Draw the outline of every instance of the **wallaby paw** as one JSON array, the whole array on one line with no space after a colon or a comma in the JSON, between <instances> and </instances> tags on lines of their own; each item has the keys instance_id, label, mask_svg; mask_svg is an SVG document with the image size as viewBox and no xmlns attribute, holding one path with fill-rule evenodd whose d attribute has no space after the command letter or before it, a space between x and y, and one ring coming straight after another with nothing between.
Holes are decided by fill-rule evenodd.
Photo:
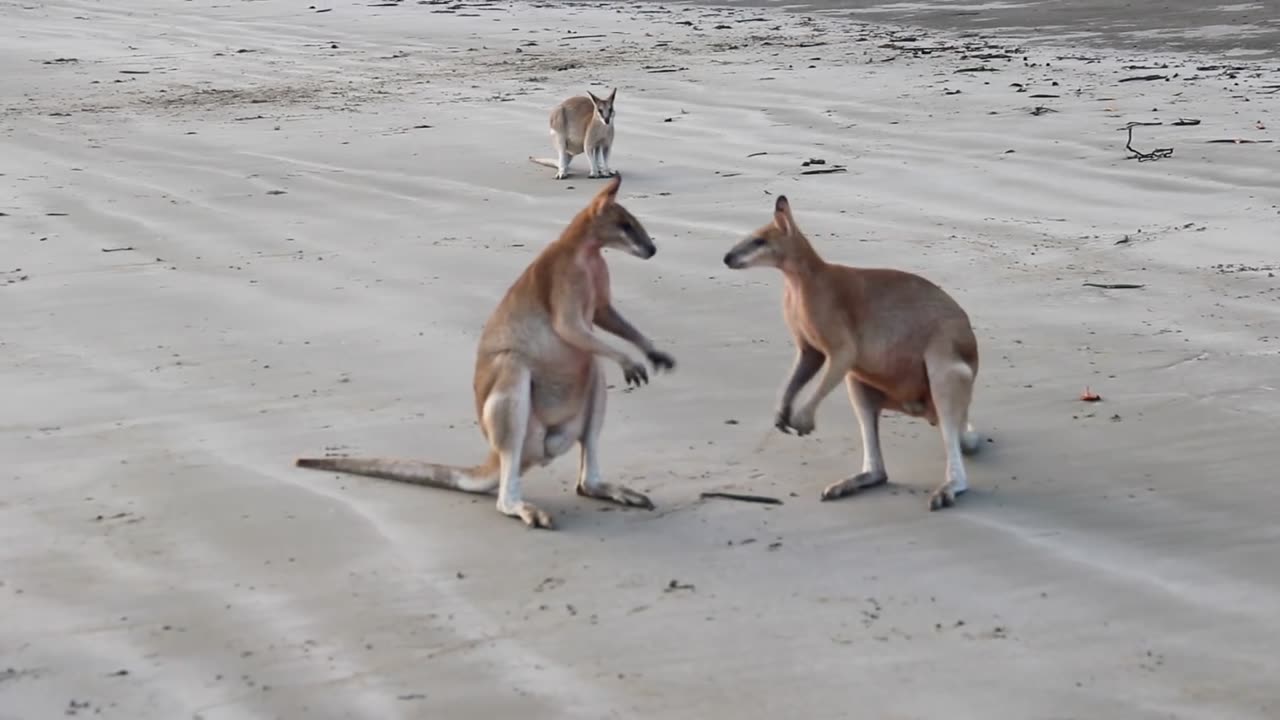
<instances>
[{"instance_id":1,"label":"wallaby paw","mask_svg":"<svg viewBox=\"0 0 1280 720\"><path fill-rule=\"evenodd\" d=\"M803 407L798 413L792 414L788 421L788 425L800 436L804 436L813 432L816 426L815 413Z\"/></svg>"},{"instance_id":2,"label":"wallaby paw","mask_svg":"<svg viewBox=\"0 0 1280 720\"><path fill-rule=\"evenodd\" d=\"M649 382L648 372L643 364L628 360L622 367L626 384L630 387L638 387Z\"/></svg>"},{"instance_id":3,"label":"wallaby paw","mask_svg":"<svg viewBox=\"0 0 1280 720\"><path fill-rule=\"evenodd\" d=\"M863 472L829 485L823 490L821 497L823 501L833 500L857 493L862 490L882 485L887 483L887 473L875 473Z\"/></svg>"},{"instance_id":4,"label":"wallaby paw","mask_svg":"<svg viewBox=\"0 0 1280 720\"><path fill-rule=\"evenodd\" d=\"M651 500L645 495L622 485L610 483L599 483L591 487L581 484L577 485L577 493L582 496L612 502L629 507L634 507L653 511L654 506Z\"/></svg>"}]
</instances>

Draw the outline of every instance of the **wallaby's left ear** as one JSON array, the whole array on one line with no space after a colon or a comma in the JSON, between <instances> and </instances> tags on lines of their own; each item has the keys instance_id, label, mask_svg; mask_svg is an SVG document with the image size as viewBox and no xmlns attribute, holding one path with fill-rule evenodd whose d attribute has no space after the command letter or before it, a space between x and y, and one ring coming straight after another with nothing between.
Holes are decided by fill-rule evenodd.
<instances>
[{"instance_id":1,"label":"wallaby's left ear","mask_svg":"<svg viewBox=\"0 0 1280 720\"><path fill-rule=\"evenodd\" d=\"M775 205L774 222L776 227L786 233L791 233L794 228L794 221L789 202L785 195L779 195L776 200Z\"/></svg>"},{"instance_id":2,"label":"wallaby's left ear","mask_svg":"<svg viewBox=\"0 0 1280 720\"><path fill-rule=\"evenodd\" d=\"M616 95L617 90L616 86L611 92L607 99L611 104L614 100Z\"/></svg>"},{"instance_id":3,"label":"wallaby's left ear","mask_svg":"<svg viewBox=\"0 0 1280 720\"><path fill-rule=\"evenodd\" d=\"M591 205L593 213L599 214L611 204L615 202L621 181L621 174L615 172L614 176L598 194L594 198Z\"/></svg>"}]
</instances>

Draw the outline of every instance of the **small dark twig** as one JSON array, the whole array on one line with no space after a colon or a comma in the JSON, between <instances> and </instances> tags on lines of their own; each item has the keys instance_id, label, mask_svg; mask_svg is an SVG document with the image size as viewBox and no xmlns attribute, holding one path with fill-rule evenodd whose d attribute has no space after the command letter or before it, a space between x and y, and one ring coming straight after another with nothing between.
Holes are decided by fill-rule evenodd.
<instances>
[{"instance_id":1,"label":"small dark twig","mask_svg":"<svg viewBox=\"0 0 1280 720\"><path fill-rule=\"evenodd\" d=\"M777 505L784 504L781 500L773 497L754 495L725 492L702 492L700 496L702 499L717 498L736 500L744 502Z\"/></svg>"},{"instance_id":2,"label":"small dark twig","mask_svg":"<svg viewBox=\"0 0 1280 720\"><path fill-rule=\"evenodd\" d=\"M1126 150L1133 153L1133 157L1140 161L1151 161L1171 157L1174 151L1174 148L1156 148L1150 152L1144 153L1137 150L1132 147L1132 143L1133 127L1140 125L1154 125L1160 123L1145 123L1131 122L1126 127L1128 134L1128 140L1126 144Z\"/></svg>"},{"instance_id":3,"label":"small dark twig","mask_svg":"<svg viewBox=\"0 0 1280 720\"><path fill-rule=\"evenodd\" d=\"M1167 76L1159 74L1151 74L1149 75L1133 76L1120 79L1119 82L1144 81L1150 81L1166 79Z\"/></svg>"},{"instance_id":4,"label":"small dark twig","mask_svg":"<svg viewBox=\"0 0 1280 720\"><path fill-rule=\"evenodd\" d=\"M846 168L839 166L835 166L835 167L805 170L798 173L801 175L814 175L823 174L842 173L847 172Z\"/></svg>"},{"instance_id":5,"label":"small dark twig","mask_svg":"<svg viewBox=\"0 0 1280 720\"><path fill-rule=\"evenodd\" d=\"M1085 282L1082 286L1106 289L1139 289L1145 287L1145 284L1123 283L1101 283Z\"/></svg>"},{"instance_id":6,"label":"small dark twig","mask_svg":"<svg viewBox=\"0 0 1280 720\"><path fill-rule=\"evenodd\" d=\"M101 252L106 253L118 252L125 251L133 251L134 249L131 245L126 247L122 247L106 248L101 249Z\"/></svg>"},{"instance_id":7,"label":"small dark twig","mask_svg":"<svg viewBox=\"0 0 1280 720\"><path fill-rule=\"evenodd\" d=\"M682 583L675 579L672 579L664 589L664 592L668 593L685 590L691 591L695 590L695 585L688 583Z\"/></svg>"}]
</instances>

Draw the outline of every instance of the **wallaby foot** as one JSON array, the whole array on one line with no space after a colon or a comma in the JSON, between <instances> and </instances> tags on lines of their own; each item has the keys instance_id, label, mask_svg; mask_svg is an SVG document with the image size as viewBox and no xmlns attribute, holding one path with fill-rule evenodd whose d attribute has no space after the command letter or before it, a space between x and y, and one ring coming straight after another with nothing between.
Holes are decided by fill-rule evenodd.
<instances>
[{"instance_id":1,"label":"wallaby foot","mask_svg":"<svg viewBox=\"0 0 1280 720\"><path fill-rule=\"evenodd\" d=\"M593 485L579 484L577 488L577 495L612 502L625 506L653 510L655 506L646 495L619 484L604 482L599 482Z\"/></svg>"},{"instance_id":2,"label":"wallaby foot","mask_svg":"<svg viewBox=\"0 0 1280 720\"><path fill-rule=\"evenodd\" d=\"M531 503L522 501L511 507L503 507L500 503L498 509L502 514L512 517L518 518L531 528L554 529L554 525L551 516Z\"/></svg>"},{"instance_id":3,"label":"wallaby foot","mask_svg":"<svg viewBox=\"0 0 1280 720\"><path fill-rule=\"evenodd\" d=\"M948 480L929 494L929 507L930 511L936 511L941 509L953 507L955 505L958 498L967 492L967 488L957 489L952 481Z\"/></svg>"},{"instance_id":4,"label":"wallaby foot","mask_svg":"<svg viewBox=\"0 0 1280 720\"><path fill-rule=\"evenodd\" d=\"M823 501L833 500L850 495L866 489L887 484L887 474L883 472L862 472L853 476L829 485L823 490L821 497Z\"/></svg>"}]
</instances>

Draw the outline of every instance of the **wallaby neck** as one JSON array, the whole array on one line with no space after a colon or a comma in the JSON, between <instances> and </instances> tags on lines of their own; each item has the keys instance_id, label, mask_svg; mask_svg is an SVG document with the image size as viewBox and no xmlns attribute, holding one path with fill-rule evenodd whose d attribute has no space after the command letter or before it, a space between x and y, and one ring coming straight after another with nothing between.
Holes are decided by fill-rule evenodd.
<instances>
[{"instance_id":1,"label":"wallaby neck","mask_svg":"<svg viewBox=\"0 0 1280 720\"><path fill-rule=\"evenodd\" d=\"M793 240L794 244L780 266L781 271L790 278L798 278L810 276L819 271L825 266L825 262L803 235L796 234Z\"/></svg>"}]
</instances>

